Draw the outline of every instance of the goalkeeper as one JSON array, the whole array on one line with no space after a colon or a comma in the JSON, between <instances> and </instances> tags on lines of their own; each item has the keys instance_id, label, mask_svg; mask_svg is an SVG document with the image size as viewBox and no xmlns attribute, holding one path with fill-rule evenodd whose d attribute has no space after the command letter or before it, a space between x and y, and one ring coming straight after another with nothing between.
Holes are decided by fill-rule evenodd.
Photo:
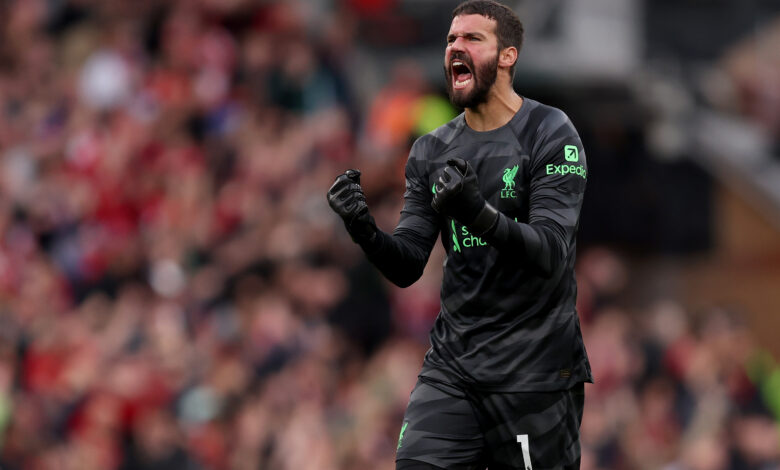
<instances>
[{"instance_id":1,"label":"goalkeeper","mask_svg":"<svg viewBox=\"0 0 780 470\"><path fill-rule=\"evenodd\" d=\"M584 383L593 381L576 311L575 242L587 176L585 153L575 128L562 111L517 94L511 85L524 27L512 10L491 0L466 1L454 9L443 62L449 99L465 112L413 144L405 169L406 187L400 221L391 234L379 230L370 214L356 169L340 175L326 195L332 208L342 218L350 235L384 276L402 288L415 282L421 275L439 232L446 252L440 310L430 334L430 346L401 424L396 460L396 469L579 469L580 454L579 431L584 402Z\"/></svg>"}]
</instances>

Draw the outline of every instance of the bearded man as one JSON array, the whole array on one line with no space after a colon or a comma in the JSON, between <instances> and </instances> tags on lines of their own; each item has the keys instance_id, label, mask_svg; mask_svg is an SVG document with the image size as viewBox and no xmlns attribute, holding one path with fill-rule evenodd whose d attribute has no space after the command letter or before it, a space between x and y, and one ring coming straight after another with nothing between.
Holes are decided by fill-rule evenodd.
<instances>
[{"instance_id":1,"label":"bearded man","mask_svg":"<svg viewBox=\"0 0 780 470\"><path fill-rule=\"evenodd\" d=\"M439 233L446 252L441 293L441 308L430 334L431 343L401 425L396 458L396 470L465 469L580 469L580 428L584 403L584 383L593 381L575 306L577 290L574 269L577 231L587 176L585 153L579 137L568 117L560 110L519 95L513 88L514 71L523 36L523 24L511 9L495 1L477 0L463 3L454 9L444 56L444 71L450 100L465 112L413 143L405 170L406 188L399 224L390 234L377 229L360 186L358 169L341 174L328 192L328 201L369 259L391 282L403 287L413 284L421 275Z\"/></svg>"}]
</instances>

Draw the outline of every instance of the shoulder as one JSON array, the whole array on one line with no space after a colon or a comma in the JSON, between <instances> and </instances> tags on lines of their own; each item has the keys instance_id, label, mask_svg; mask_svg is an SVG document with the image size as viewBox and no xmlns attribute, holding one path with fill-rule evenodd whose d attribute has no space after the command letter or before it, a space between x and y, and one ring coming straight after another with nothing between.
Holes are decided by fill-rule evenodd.
<instances>
[{"instance_id":1,"label":"shoulder","mask_svg":"<svg viewBox=\"0 0 780 470\"><path fill-rule=\"evenodd\" d=\"M567 114L561 109L526 98L524 105L529 105L527 116L523 123L522 129L518 130L519 135L523 135L523 140L533 155L543 154L563 141L579 142L579 136L573 124Z\"/></svg>"},{"instance_id":2,"label":"shoulder","mask_svg":"<svg viewBox=\"0 0 780 470\"><path fill-rule=\"evenodd\" d=\"M453 119L430 132L416 139L412 147L411 157L420 158L424 156L431 156L438 153L451 144L462 131L465 124L464 114L462 113Z\"/></svg>"},{"instance_id":3,"label":"shoulder","mask_svg":"<svg viewBox=\"0 0 780 470\"><path fill-rule=\"evenodd\" d=\"M529 126L536 130L537 137L551 137L559 132L563 130L574 131L574 127L568 115L561 109L532 100L528 100L531 107L529 114Z\"/></svg>"}]
</instances>

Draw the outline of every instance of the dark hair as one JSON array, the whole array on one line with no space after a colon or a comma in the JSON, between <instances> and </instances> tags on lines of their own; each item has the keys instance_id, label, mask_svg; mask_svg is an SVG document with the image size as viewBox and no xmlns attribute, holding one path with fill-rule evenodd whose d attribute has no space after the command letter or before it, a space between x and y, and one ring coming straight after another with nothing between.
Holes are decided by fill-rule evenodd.
<instances>
[{"instance_id":1,"label":"dark hair","mask_svg":"<svg viewBox=\"0 0 780 470\"><path fill-rule=\"evenodd\" d=\"M469 0L455 7L452 13L452 18L463 15L477 14L496 21L496 33L499 51L507 47L515 47L519 52L522 46L524 29L519 17L508 7L502 4L492 0ZM515 64L510 69L510 77L514 74Z\"/></svg>"}]
</instances>

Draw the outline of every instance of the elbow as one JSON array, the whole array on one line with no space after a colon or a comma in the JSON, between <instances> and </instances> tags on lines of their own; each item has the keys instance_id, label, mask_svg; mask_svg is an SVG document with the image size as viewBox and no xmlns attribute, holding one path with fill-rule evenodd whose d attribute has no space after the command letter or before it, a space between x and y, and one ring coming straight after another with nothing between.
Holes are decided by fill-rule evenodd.
<instances>
[{"instance_id":1,"label":"elbow","mask_svg":"<svg viewBox=\"0 0 780 470\"><path fill-rule=\"evenodd\" d=\"M425 259L421 262L415 259L402 260L395 257L391 260L387 259L377 259L369 254L368 259L388 281L397 286L403 288L408 287L415 283L422 275L425 265Z\"/></svg>"},{"instance_id":2,"label":"elbow","mask_svg":"<svg viewBox=\"0 0 780 470\"><path fill-rule=\"evenodd\" d=\"M407 234L397 228L392 237L385 237L388 249L367 253L368 258L383 275L388 280L395 285L402 288L408 287L415 283L422 275L426 264L429 252L424 249L421 242L414 238L414 234Z\"/></svg>"},{"instance_id":3,"label":"elbow","mask_svg":"<svg viewBox=\"0 0 780 470\"><path fill-rule=\"evenodd\" d=\"M534 274L539 277L544 279L548 279L552 278L556 271L559 264L555 262L553 256L549 256L540 258L538 256L531 264Z\"/></svg>"},{"instance_id":4,"label":"elbow","mask_svg":"<svg viewBox=\"0 0 780 470\"><path fill-rule=\"evenodd\" d=\"M393 276L387 276L388 280L392 283L398 287L403 288L409 287L417 281L422 276L423 270L422 268L418 269L410 270L404 273L399 273Z\"/></svg>"},{"instance_id":5,"label":"elbow","mask_svg":"<svg viewBox=\"0 0 780 470\"><path fill-rule=\"evenodd\" d=\"M391 282L398 287L403 288L405 288L410 286L417 280L415 279L409 279L403 278L405 279L391 279Z\"/></svg>"},{"instance_id":6,"label":"elbow","mask_svg":"<svg viewBox=\"0 0 780 470\"><path fill-rule=\"evenodd\" d=\"M540 250L535 263L538 273L538 275L546 279L550 279L560 272L566 260L569 245L565 239L563 234L559 234L554 227L548 227L544 226L541 235L543 241L542 247L546 245L546 249Z\"/></svg>"},{"instance_id":7,"label":"elbow","mask_svg":"<svg viewBox=\"0 0 780 470\"><path fill-rule=\"evenodd\" d=\"M551 258L552 258L550 263L544 271L544 278L549 279L555 277L563 270L567 261L566 259L566 255L568 248L563 247L559 247Z\"/></svg>"},{"instance_id":8,"label":"elbow","mask_svg":"<svg viewBox=\"0 0 780 470\"><path fill-rule=\"evenodd\" d=\"M554 270L552 265L543 263L537 266L537 275L542 278L546 279L550 279L553 275L555 270Z\"/></svg>"},{"instance_id":9,"label":"elbow","mask_svg":"<svg viewBox=\"0 0 780 470\"><path fill-rule=\"evenodd\" d=\"M537 275L545 279L550 279L557 275L563 267L563 266L566 261L566 255L567 249L554 241L550 245L550 251L548 255L537 259L537 263L535 263L537 270Z\"/></svg>"}]
</instances>

